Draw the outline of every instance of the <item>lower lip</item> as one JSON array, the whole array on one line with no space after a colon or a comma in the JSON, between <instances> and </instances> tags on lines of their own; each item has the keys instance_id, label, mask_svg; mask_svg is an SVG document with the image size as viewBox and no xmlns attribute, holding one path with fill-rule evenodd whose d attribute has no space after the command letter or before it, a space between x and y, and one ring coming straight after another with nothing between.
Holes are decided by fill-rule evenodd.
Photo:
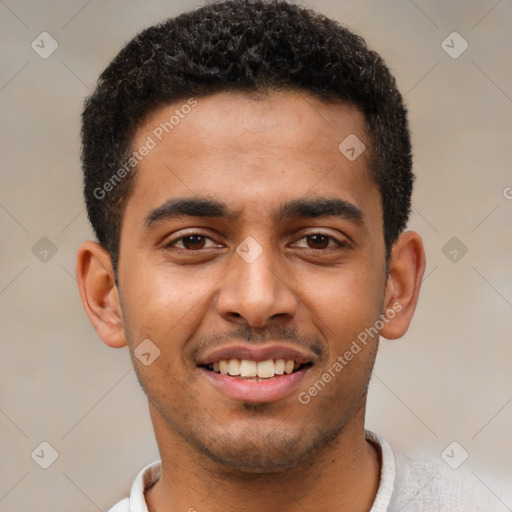
<instances>
[{"instance_id":1,"label":"lower lip","mask_svg":"<svg viewBox=\"0 0 512 512\"><path fill-rule=\"evenodd\" d=\"M232 399L247 402L269 402L278 400L289 395L298 388L310 367L306 367L290 374L285 374L265 380L257 381L249 381L213 372L201 367L200 369L208 380L223 394Z\"/></svg>"}]
</instances>

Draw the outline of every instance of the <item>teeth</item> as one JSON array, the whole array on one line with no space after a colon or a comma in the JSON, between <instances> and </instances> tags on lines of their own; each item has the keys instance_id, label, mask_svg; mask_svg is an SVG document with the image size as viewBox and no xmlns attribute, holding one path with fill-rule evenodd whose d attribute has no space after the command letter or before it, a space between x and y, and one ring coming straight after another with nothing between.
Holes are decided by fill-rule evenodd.
<instances>
[{"instance_id":1,"label":"teeth","mask_svg":"<svg viewBox=\"0 0 512 512\"><path fill-rule=\"evenodd\" d=\"M230 359L227 366L227 373L232 376L242 375L241 374L241 364L240 360L236 359Z\"/></svg>"},{"instance_id":2,"label":"teeth","mask_svg":"<svg viewBox=\"0 0 512 512\"><path fill-rule=\"evenodd\" d=\"M294 363L295 364L293 360L287 360L285 364L285 373L289 374L293 372L294 367Z\"/></svg>"},{"instance_id":3,"label":"teeth","mask_svg":"<svg viewBox=\"0 0 512 512\"><path fill-rule=\"evenodd\" d=\"M274 363L272 359L266 361L260 362L257 365L257 376L261 378L266 378L273 377L275 373L275 367Z\"/></svg>"},{"instance_id":4,"label":"teeth","mask_svg":"<svg viewBox=\"0 0 512 512\"><path fill-rule=\"evenodd\" d=\"M284 373L285 369L285 360L281 359L279 359L275 361L275 374L281 375Z\"/></svg>"},{"instance_id":5,"label":"teeth","mask_svg":"<svg viewBox=\"0 0 512 512\"><path fill-rule=\"evenodd\" d=\"M228 373L228 361L226 360L220 360L219 363L220 374L227 375Z\"/></svg>"},{"instance_id":6,"label":"teeth","mask_svg":"<svg viewBox=\"0 0 512 512\"><path fill-rule=\"evenodd\" d=\"M271 378L277 375L290 374L300 366L293 360L288 360L280 359L274 360L270 359L265 361L259 362L251 360L230 359L228 360L222 360L213 363L213 371L224 375L237 376L244 378L258 377L259 378Z\"/></svg>"},{"instance_id":7,"label":"teeth","mask_svg":"<svg viewBox=\"0 0 512 512\"><path fill-rule=\"evenodd\" d=\"M255 361L247 360L241 360L240 367L240 376L245 377L256 377L257 375L257 364ZM229 365L228 367L228 374L229 372ZM231 359L230 364L232 360ZM232 375L231 372L230 375Z\"/></svg>"}]
</instances>

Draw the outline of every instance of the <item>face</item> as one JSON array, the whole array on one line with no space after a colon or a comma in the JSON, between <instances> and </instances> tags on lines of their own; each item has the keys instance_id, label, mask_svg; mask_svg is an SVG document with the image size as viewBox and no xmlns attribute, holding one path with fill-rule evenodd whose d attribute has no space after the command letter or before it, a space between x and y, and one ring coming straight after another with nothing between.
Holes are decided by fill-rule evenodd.
<instances>
[{"instance_id":1,"label":"face","mask_svg":"<svg viewBox=\"0 0 512 512\"><path fill-rule=\"evenodd\" d=\"M376 352L377 337L369 341L340 371L332 370L362 332L373 325L385 311L386 268L380 195L368 172L368 149L352 162L337 147L352 133L369 146L362 115L350 105L327 105L303 93L281 92L258 97L242 93L223 93L196 99L197 104L166 133L161 127L182 104L162 108L148 118L137 134L132 147L138 149L152 139L156 144L138 164L134 190L126 205L120 242L119 287L124 335L132 353L144 339L151 354L160 353L148 366L133 356L136 373L149 399L155 427L213 461L248 471L274 471L299 464L363 414L366 391ZM317 385L329 370L331 377L326 385ZM316 383L317 393L308 392Z\"/></svg>"}]
</instances>

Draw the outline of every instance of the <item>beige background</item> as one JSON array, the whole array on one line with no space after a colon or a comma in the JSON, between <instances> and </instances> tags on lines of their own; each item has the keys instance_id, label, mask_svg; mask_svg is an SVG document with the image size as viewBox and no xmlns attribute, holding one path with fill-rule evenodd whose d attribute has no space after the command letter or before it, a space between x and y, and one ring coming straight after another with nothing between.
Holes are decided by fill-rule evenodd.
<instances>
[{"instance_id":1,"label":"beige background","mask_svg":"<svg viewBox=\"0 0 512 512\"><path fill-rule=\"evenodd\" d=\"M106 510L127 493L138 470L158 457L144 397L138 385L126 350L110 350L100 342L82 310L73 273L78 242L91 237L82 202L79 156L79 117L84 97L90 93L98 74L126 41L146 26L196 6L201 2L152 0L144 1L96 0L50 1L8 0L0 3L0 141L1 145L0 228L0 307L2 338L0 416L2 456L0 460L0 512L51 510L55 512ZM407 336L397 343L383 340L370 391L368 426L399 447L430 450L441 462L441 452L454 440L470 454L460 470L469 470L476 485L495 493L495 481L512 477L512 371L512 267L512 4L511 0L450 1L394 0L356 1L310 0L309 5L359 31L384 57L394 73L409 105L417 178L414 200L415 210L410 226L423 234L427 249L428 265L417 316ZM60 47L44 60L30 46L42 31L48 31ZM59 453L55 462L44 471L30 455L45 440ZM440 45L455 30L470 46L455 60ZM58 253L44 255L36 244L43 236L52 241ZM454 248L442 249L453 236L459 239L456 263L444 255ZM512 510L512 496L497 495L497 510ZM460 243L468 249L461 258ZM460 42L448 43L458 50Z\"/></svg>"}]
</instances>

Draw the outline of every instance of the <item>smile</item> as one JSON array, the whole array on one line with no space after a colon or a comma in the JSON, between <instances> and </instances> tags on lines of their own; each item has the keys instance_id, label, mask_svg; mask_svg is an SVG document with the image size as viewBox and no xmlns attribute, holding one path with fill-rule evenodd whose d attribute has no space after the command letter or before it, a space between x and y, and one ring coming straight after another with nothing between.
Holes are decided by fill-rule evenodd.
<instances>
[{"instance_id":1,"label":"smile","mask_svg":"<svg viewBox=\"0 0 512 512\"><path fill-rule=\"evenodd\" d=\"M257 382L263 380L271 379L277 376L288 375L293 373L306 366L310 366L312 363L301 364L293 359L268 359L264 361L257 361L249 359L243 359L231 358L229 359L223 359L203 366L208 370L217 374L226 375L240 379Z\"/></svg>"}]
</instances>

